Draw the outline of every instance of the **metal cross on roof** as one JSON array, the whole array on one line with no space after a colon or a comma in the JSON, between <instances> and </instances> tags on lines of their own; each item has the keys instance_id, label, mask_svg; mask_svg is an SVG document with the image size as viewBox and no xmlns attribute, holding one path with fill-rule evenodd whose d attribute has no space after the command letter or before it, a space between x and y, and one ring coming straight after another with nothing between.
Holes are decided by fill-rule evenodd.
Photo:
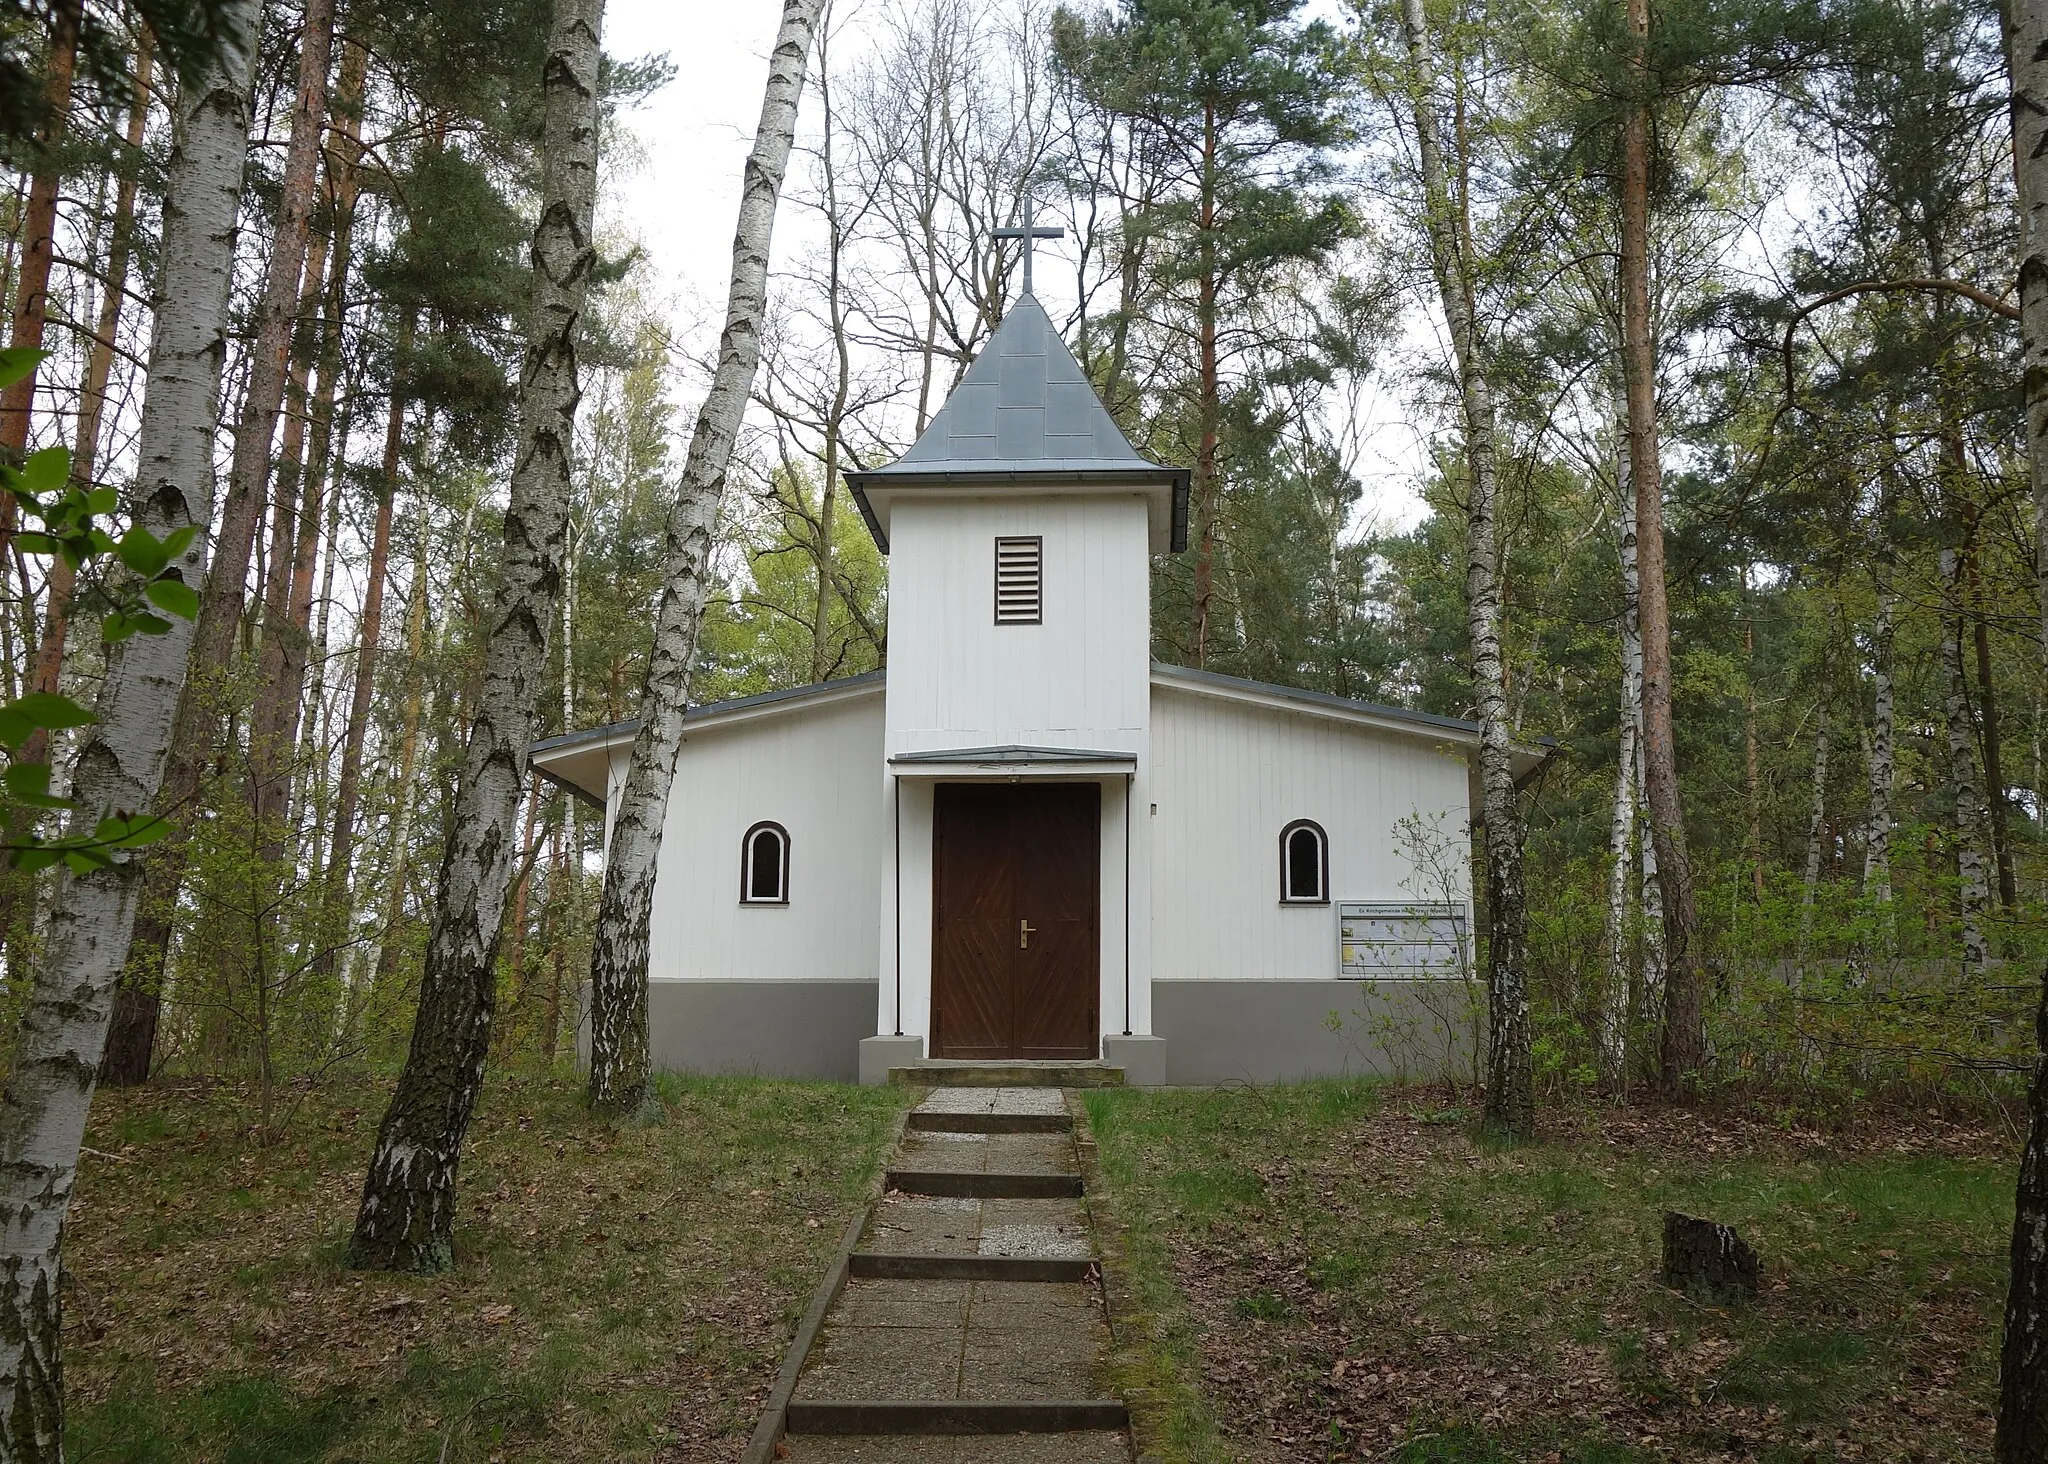
<instances>
[{"instance_id":1,"label":"metal cross on roof","mask_svg":"<svg viewBox=\"0 0 2048 1464\"><path fill-rule=\"evenodd\" d=\"M1022 240L1023 294L1028 296L1033 294L1033 240L1062 238L1065 230L1059 227L1035 226L1032 202L1028 196L1023 203L1022 227L998 227L992 231L992 237L998 240Z\"/></svg>"}]
</instances>

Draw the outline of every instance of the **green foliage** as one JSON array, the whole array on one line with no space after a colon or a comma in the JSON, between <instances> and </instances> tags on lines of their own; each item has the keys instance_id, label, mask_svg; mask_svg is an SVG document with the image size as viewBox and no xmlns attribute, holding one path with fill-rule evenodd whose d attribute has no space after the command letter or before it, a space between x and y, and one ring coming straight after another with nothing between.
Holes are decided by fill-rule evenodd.
<instances>
[{"instance_id":1,"label":"green foliage","mask_svg":"<svg viewBox=\"0 0 2048 1464\"><path fill-rule=\"evenodd\" d=\"M188 525L161 539L137 523L116 539L99 523L120 509L115 490L74 482L69 451L50 447L30 455L20 467L0 462L0 493L11 494L23 514L41 527L15 535L15 547L23 554L61 558L76 572L111 557L127 572L110 591L101 633L110 644L138 633L157 635L171 630L171 622L147 607L187 620L196 618L199 600L174 561L188 551L197 531ZM68 696L38 690L0 703L0 742L11 758L0 779L14 801L39 809L76 810L75 800L51 793L48 761L22 760L23 749L37 736L93 724L95 716ZM50 840L28 830L3 847L16 867L30 873L60 862L78 875L110 866L122 852L147 847L172 831L169 822L143 811L116 811L84 829ZM0 349L0 389L16 383L33 371L47 352Z\"/></svg>"}]
</instances>

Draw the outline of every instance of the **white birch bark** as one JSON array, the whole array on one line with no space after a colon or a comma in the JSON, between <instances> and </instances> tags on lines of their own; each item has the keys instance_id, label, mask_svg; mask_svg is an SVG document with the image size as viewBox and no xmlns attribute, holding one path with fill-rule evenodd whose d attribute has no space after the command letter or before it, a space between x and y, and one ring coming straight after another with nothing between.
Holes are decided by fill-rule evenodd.
<instances>
[{"instance_id":1,"label":"white birch bark","mask_svg":"<svg viewBox=\"0 0 2048 1464\"><path fill-rule=\"evenodd\" d=\"M520 386L520 442L505 515L499 578L486 624L483 675L449 823L409 1054L371 1157L350 1250L353 1265L435 1270L451 1265L454 1195L464 1137L482 1082L495 1006L495 961L508 892L518 855L517 807L527 779L527 751L559 611L575 417L580 397L577 342L595 256L591 233L596 181L603 0L555 0L542 79L544 118L540 212L533 239L532 315Z\"/></svg>"},{"instance_id":2,"label":"white birch bark","mask_svg":"<svg viewBox=\"0 0 2048 1464\"><path fill-rule=\"evenodd\" d=\"M1666 970L1663 891L1654 838L1639 827L1638 836L1639 870L1639 906L1642 924L1642 969L1640 1009L1646 1013L1661 1011ZM1638 705L1638 754L1636 760L1638 810L1648 810L1647 771L1641 743L1641 712ZM1642 671L1638 660L1637 685L1640 693Z\"/></svg>"},{"instance_id":3,"label":"white birch bark","mask_svg":"<svg viewBox=\"0 0 2048 1464\"><path fill-rule=\"evenodd\" d=\"M140 861L131 855L87 876L61 876L0 1103L0 1460L61 1461L63 1420L59 1266L62 1232L120 970L126 960L141 882ZM174 568L195 589L205 575L215 494L213 450L236 228L249 135L252 52L259 0L236 0L226 11L222 50L178 99L163 216L159 292L139 434L135 521L161 537L189 525L201 531ZM196 627L176 618L166 635L133 637L112 647L96 706L98 721L80 746L71 773L74 831L90 831L100 818L155 805Z\"/></svg>"},{"instance_id":4,"label":"white birch bark","mask_svg":"<svg viewBox=\"0 0 2048 1464\"><path fill-rule=\"evenodd\" d=\"M682 740L686 696L708 587L707 559L734 446L759 360L771 238L780 190L787 169L812 41L824 0L785 0L756 135L745 169L727 312L714 378L699 412L666 528L664 580L640 707L641 722L612 828L592 952L589 1097L593 1107L606 1112L633 1112L644 1100L648 1072L647 975L651 905L667 801Z\"/></svg>"},{"instance_id":5,"label":"white birch bark","mask_svg":"<svg viewBox=\"0 0 2048 1464\"><path fill-rule=\"evenodd\" d=\"M1808 952L1822 860L1826 789L1831 751L1832 729L1831 707L1824 701L1819 708L1811 783L1809 819L1803 876L1801 913L1798 937L1798 962L1803 968Z\"/></svg>"},{"instance_id":6,"label":"white birch bark","mask_svg":"<svg viewBox=\"0 0 2048 1464\"><path fill-rule=\"evenodd\" d=\"M1892 899L1890 848L1892 833L1891 791L1895 775L1893 658L1895 593L1886 568L1879 585L1873 639L1873 705L1868 763L1869 781L1863 884L1865 897L1888 907Z\"/></svg>"},{"instance_id":7,"label":"white birch bark","mask_svg":"<svg viewBox=\"0 0 2048 1464\"><path fill-rule=\"evenodd\" d=\"M1601 1080L1610 1093L1626 1090L1632 967L1628 921L1639 803L1642 656L1637 601L1636 531L1624 400L1617 403L1617 542L1623 582L1623 611L1621 619L1621 680L1618 720L1617 773L1610 818L1609 843L1610 867L1605 939L1608 958L1599 1027Z\"/></svg>"},{"instance_id":8,"label":"white birch bark","mask_svg":"<svg viewBox=\"0 0 2048 1464\"><path fill-rule=\"evenodd\" d=\"M1983 835L1984 813L1978 786L1975 731L1967 697L1962 644L1964 620L1960 610L1962 590L1959 553L1946 547L1938 553L1945 603L1942 619L1942 663L1944 678L1944 714L1949 777L1954 803L1953 825L1958 891L1962 969L1966 980L1983 975L1990 953L1983 925L1989 890Z\"/></svg>"},{"instance_id":9,"label":"white birch bark","mask_svg":"<svg viewBox=\"0 0 2048 1464\"><path fill-rule=\"evenodd\" d=\"M1471 479L1468 490L1466 596L1475 696L1481 724L1480 767L1487 867L1488 1003L1486 1123L1497 1130L1524 1135L1534 1131L1533 1067L1526 965L1526 920L1521 821L1512 769L1512 727L1501 647L1495 409L1474 315L1472 261L1453 206L1451 183L1434 112L1434 62L1423 0L1402 0L1411 71L1410 87L1425 194L1425 220L1436 283L1453 344L1462 396L1465 444Z\"/></svg>"},{"instance_id":10,"label":"white birch bark","mask_svg":"<svg viewBox=\"0 0 2048 1464\"><path fill-rule=\"evenodd\" d=\"M2048 680L2048 7L2039 0L2008 0L2003 16L2011 90L2011 109L2020 234L2018 281L2022 316L2023 384L2027 413L2029 462L2035 518L2035 544L2044 680ZM1999 1464L2026 1464L2048 1457L2048 966L2044 966L2036 1013L2036 1054L2028 1092L2029 1126L2018 1174L2009 1291L2004 1317L1999 1410L1994 1454Z\"/></svg>"}]
</instances>

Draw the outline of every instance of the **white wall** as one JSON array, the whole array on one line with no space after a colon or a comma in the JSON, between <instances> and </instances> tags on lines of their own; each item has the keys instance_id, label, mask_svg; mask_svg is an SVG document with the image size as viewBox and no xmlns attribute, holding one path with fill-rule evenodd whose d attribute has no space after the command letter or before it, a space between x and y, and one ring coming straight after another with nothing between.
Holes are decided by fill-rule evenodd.
<instances>
[{"instance_id":1,"label":"white wall","mask_svg":"<svg viewBox=\"0 0 2048 1464\"><path fill-rule=\"evenodd\" d=\"M1033 497L898 501L891 517L888 751L895 753L979 746L1037 745L1142 751L1149 708L1149 561L1145 502L1136 492L1127 497ZM1043 624L997 626L993 619L994 539L1010 534L1043 537Z\"/></svg>"},{"instance_id":2,"label":"white wall","mask_svg":"<svg viewBox=\"0 0 2048 1464\"><path fill-rule=\"evenodd\" d=\"M1160 686L1153 689L1150 835L1154 910L1149 973L1156 980L1336 977L1338 963L1336 901L1469 898L1466 832L1469 814L1467 766L1462 749L1434 741ZM1320 823L1329 837L1331 904L1285 906L1279 900L1279 833L1285 824L1304 817ZM1456 894L1415 887L1413 870L1394 833L1398 819L1417 813L1436 819L1451 842Z\"/></svg>"},{"instance_id":3,"label":"white wall","mask_svg":"<svg viewBox=\"0 0 2048 1464\"><path fill-rule=\"evenodd\" d=\"M876 979L877 915L891 829L875 773L881 762L883 710L879 686L875 694L706 726L686 736L668 806L652 912L651 980ZM740 844L746 828L765 819L781 823L791 836L789 902L786 906L740 903Z\"/></svg>"}]
</instances>

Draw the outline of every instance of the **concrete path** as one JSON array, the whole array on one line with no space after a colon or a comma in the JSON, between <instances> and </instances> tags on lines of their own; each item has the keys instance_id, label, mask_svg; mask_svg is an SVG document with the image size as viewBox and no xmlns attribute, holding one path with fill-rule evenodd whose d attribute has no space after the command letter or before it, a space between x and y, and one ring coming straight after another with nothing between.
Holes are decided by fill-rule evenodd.
<instances>
[{"instance_id":1,"label":"concrete path","mask_svg":"<svg viewBox=\"0 0 2048 1464\"><path fill-rule=\"evenodd\" d=\"M1131 1464L1123 1403L1109 1396L1101 1368L1110 1340L1070 1115L1062 1091L1048 1088L939 1088L911 1113L883 1198L874 1206L849 1263L848 1278L824 1319L790 1399L781 1456L796 1464L889 1460L926 1464Z\"/></svg>"}]
</instances>

